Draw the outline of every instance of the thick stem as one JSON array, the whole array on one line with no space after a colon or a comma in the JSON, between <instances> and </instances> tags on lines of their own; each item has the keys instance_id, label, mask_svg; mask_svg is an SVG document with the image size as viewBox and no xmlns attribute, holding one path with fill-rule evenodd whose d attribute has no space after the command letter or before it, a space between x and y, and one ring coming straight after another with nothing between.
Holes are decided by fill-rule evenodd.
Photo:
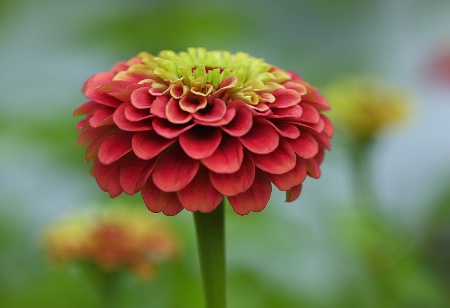
<instances>
[{"instance_id":1,"label":"thick stem","mask_svg":"<svg viewBox=\"0 0 450 308\"><path fill-rule=\"evenodd\" d=\"M217 208L213 211L209 213L194 212L194 218L196 229L200 265L206 304L206 308L226 308L226 269L225 246L225 218L224 204L227 200L224 198Z\"/></svg>"}]
</instances>

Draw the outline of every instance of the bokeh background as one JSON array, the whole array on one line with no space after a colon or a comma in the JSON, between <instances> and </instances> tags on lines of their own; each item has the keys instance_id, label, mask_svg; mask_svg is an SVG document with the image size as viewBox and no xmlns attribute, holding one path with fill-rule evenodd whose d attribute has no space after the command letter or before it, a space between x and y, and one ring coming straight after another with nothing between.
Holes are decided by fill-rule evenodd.
<instances>
[{"instance_id":1,"label":"bokeh background","mask_svg":"<svg viewBox=\"0 0 450 308\"><path fill-rule=\"evenodd\" d=\"M198 46L235 52L244 51L288 70L295 70L321 91L344 75L371 76L408 94L408 117L396 125L378 133L366 158L365 177L369 178L374 198L367 200L359 198L353 180L352 156L340 132L335 134L332 151L326 155L321 180L306 180L301 198L286 205L283 194L276 191L264 212L241 217L229 210L227 214L227 247L229 282L229 307L450 307L450 83L434 78L429 68L439 53L450 46L450 2L446 0L421 1L381 0L256 1L100 0L57 1L53 0L0 0L0 307L101 307L101 298L87 275L79 267L55 268L42 247L42 232L50 223L99 203L108 206L110 201L89 175L89 165L84 163L84 150L76 144L75 120L71 111L86 100L80 90L88 76L110 68L116 61L130 58L142 50L155 54L164 48L179 51ZM178 260L161 265L158 275L151 282L140 282L130 275L123 279L117 301L118 307L203 307L202 294L192 214L184 211L175 217L165 218L179 236L183 252ZM124 196L121 200L149 215L139 197Z\"/></svg>"}]
</instances>

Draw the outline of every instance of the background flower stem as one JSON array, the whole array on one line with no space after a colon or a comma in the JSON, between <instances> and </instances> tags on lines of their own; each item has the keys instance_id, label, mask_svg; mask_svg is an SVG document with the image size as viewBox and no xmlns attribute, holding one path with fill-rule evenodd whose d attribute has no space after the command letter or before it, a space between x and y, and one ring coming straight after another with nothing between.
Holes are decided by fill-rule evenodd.
<instances>
[{"instance_id":1,"label":"background flower stem","mask_svg":"<svg viewBox=\"0 0 450 308\"><path fill-rule=\"evenodd\" d=\"M194 218L196 229L200 265L206 304L206 308L226 308L226 270L225 247L225 219L224 204L226 200L224 197L218 207L213 211L209 213L194 212Z\"/></svg>"}]
</instances>

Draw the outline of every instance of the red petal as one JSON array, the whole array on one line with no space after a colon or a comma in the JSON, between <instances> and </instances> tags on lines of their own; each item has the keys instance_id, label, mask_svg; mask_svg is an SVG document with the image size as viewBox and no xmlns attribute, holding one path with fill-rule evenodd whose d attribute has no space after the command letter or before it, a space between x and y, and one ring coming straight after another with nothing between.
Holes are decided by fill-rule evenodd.
<instances>
[{"instance_id":1,"label":"red petal","mask_svg":"<svg viewBox=\"0 0 450 308\"><path fill-rule=\"evenodd\" d=\"M252 156L256 166L261 169L269 173L274 174L282 174L287 172L291 170L295 167L296 161L296 155L294 151L288 142L284 139L280 139L280 143L277 149L270 153L261 155L259 154L253 154Z\"/></svg>"},{"instance_id":2,"label":"red petal","mask_svg":"<svg viewBox=\"0 0 450 308\"><path fill-rule=\"evenodd\" d=\"M142 158L140 159L146 160L150 159L160 154L164 150L176 141L176 139L167 139L160 136L153 131L149 131L145 132L141 132L135 133L132 139L132 146L133 150L137 157Z\"/></svg>"},{"instance_id":3,"label":"red petal","mask_svg":"<svg viewBox=\"0 0 450 308\"><path fill-rule=\"evenodd\" d=\"M227 110L225 114L222 118L217 121L211 122L205 121L198 119L194 119L194 122L201 125L205 126L220 127L227 125L232 121L236 114L236 109L233 107L228 109Z\"/></svg>"},{"instance_id":4,"label":"red petal","mask_svg":"<svg viewBox=\"0 0 450 308\"><path fill-rule=\"evenodd\" d=\"M295 167L291 170L286 173L278 175L276 174L267 174L272 183L280 190L284 191L288 190L297 185L301 184L306 178L307 172L305 161L301 158L297 156L297 161Z\"/></svg>"},{"instance_id":5,"label":"red petal","mask_svg":"<svg viewBox=\"0 0 450 308\"><path fill-rule=\"evenodd\" d=\"M117 131L114 127L106 126L101 126L103 127L93 128L87 128L80 132L76 139L77 143L82 146L85 146L99 137L103 136L107 136L112 133Z\"/></svg>"},{"instance_id":6,"label":"red petal","mask_svg":"<svg viewBox=\"0 0 450 308\"><path fill-rule=\"evenodd\" d=\"M101 108L96 110L89 119L89 123L91 127L97 127L105 125L110 125L114 123L112 119L112 116L114 112L114 109L107 107L103 108Z\"/></svg>"},{"instance_id":7,"label":"red petal","mask_svg":"<svg viewBox=\"0 0 450 308\"><path fill-rule=\"evenodd\" d=\"M108 134L106 134L98 137L89 144L86 150L85 156L85 160L88 161L89 161L94 158L97 158L98 150L101 145L105 139L110 135Z\"/></svg>"},{"instance_id":8,"label":"red petal","mask_svg":"<svg viewBox=\"0 0 450 308\"><path fill-rule=\"evenodd\" d=\"M156 159L150 160L142 160L135 157L131 157L125 160L120 170L119 178L121 186L126 194L132 195L141 190L150 175L153 170L154 166L156 162Z\"/></svg>"},{"instance_id":9,"label":"red petal","mask_svg":"<svg viewBox=\"0 0 450 308\"><path fill-rule=\"evenodd\" d=\"M257 170L254 181L252 185L249 189L242 193L232 196L228 197L228 201L233 208L236 213L240 215L247 215L250 211L259 212L263 210L267 204L270 198L272 187L270 182L263 172Z\"/></svg>"},{"instance_id":10,"label":"red petal","mask_svg":"<svg viewBox=\"0 0 450 308\"><path fill-rule=\"evenodd\" d=\"M96 102L107 106L116 107L122 103L121 101L101 91L96 90L104 84L110 82L114 76L114 74L110 72L102 72L93 76L87 80L82 90L86 97Z\"/></svg>"},{"instance_id":11,"label":"red petal","mask_svg":"<svg viewBox=\"0 0 450 308\"><path fill-rule=\"evenodd\" d=\"M110 81L105 83L98 87L97 90L108 94L119 93L124 90L134 85L133 83L127 81L117 80L112 80Z\"/></svg>"},{"instance_id":12,"label":"red petal","mask_svg":"<svg viewBox=\"0 0 450 308\"><path fill-rule=\"evenodd\" d=\"M177 192L177 196L184 207L185 208L190 211L199 211L204 213L213 211L220 203L223 197L212 185L208 175L208 171L203 168L197 174L194 178L186 187L181 190Z\"/></svg>"},{"instance_id":13,"label":"red petal","mask_svg":"<svg viewBox=\"0 0 450 308\"><path fill-rule=\"evenodd\" d=\"M297 199L299 196L301 192L302 188L302 184L300 184L298 185L293 187L287 191L286 192L286 202L291 202Z\"/></svg>"},{"instance_id":14,"label":"red petal","mask_svg":"<svg viewBox=\"0 0 450 308\"><path fill-rule=\"evenodd\" d=\"M320 119L320 115L317 109L308 104L301 104L303 110L303 114L301 116L301 120L305 121L303 122L314 123L318 123Z\"/></svg>"},{"instance_id":15,"label":"red petal","mask_svg":"<svg viewBox=\"0 0 450 308\"><path fill-rule=\"evenodd\" d=\"M303 132L301 136L299 138L295 139L289 139L289 142L292 147L297 154L301 157L305 159L308 159L313 157L318 153L319 147L318 143L317 142L313 136L307 133Z\"/></svg>"},{"instance_id":16,"label":"red petal","mask_svg":"<svg viewBox=\"0 0 450 308\"><path fill-rule=\"evenodd\" d=\"M195 123L189 124L191 125L186 125L174 124L165 119L155 118L152 123L153 127L153 128L157 134L168 139L172 139L177 137L184 132L190 129L196 125Z\"/></svg>"},{"instance_id":17,"label":"red petal","mask_svg":"<svg viewBox=\"0 0 450 308\"><path fill-rule=\"evenodd\" d=\"M149 87L142 87L133 91L130 98L131 102L131 104L135 107L139 109L147 109L151 106L153 101L156 100L154 96L150 95L149 91Z\"/></svg>"},{"instance_id":18,"label":"red petal","mask_svg":"<svg viewBox=\"0 0 450 308\"><path fill-rule=\"evenodd\" d=\"M78 116L80 115L87 114L94 109L102 105L99 105L98 103L91 101L90 101L81 105L74 110L73 113L74 116Z\"/></svg>"},{"instance_id":19,"label":"red petal","mask_svg":"<svg viewBox=\"0 0 450 308\"><path fill-rule=\"evenodd\" d=\"M226 173L228 174L237 172L240 168L243 160L243 149L242 145L238 139L224 135L220 144L216 151L210 156L201 160L202 163L209 169L217 173Z\"/></svg>"},{"instance_id":20,"label":"red petal","mask_svg":"<svg viewBox=\"0 0 450 308\"><path fill-rule=\"evenodd\" d=\"M86 120L87 119L84 119L80 121L76 124L75 128L78 130L81 130L88 126L89 126Z\"/></svg>"},{"instance_id":21,"label":"red petal","mask_svg":"<svg viewBox=\"0 0 450 308\"><path fill-rule=\"evenodd\" d=\"M245 154L241 167L237 172L230 174L223 174L217 173L210 171L209 176L212 184L218 191L224 195L228 196L232 196L245 191L250 188L254 180L255 174L255 166L252 160L248 154Z\"/></svg>"},{"instance_id":22,"label":"red petal","mask_svg":"<svg viewBox=\"0 0 450 308\"><path fill-rule=\"evenodd\" d=\"M253 124L252 113L247 107L238 107L236 114L232 121L227 125L221 128L230 135L236 137L240 137L248 133L251 128Z\"/></svg>"},{"instance_id":23,"label":"red petal","mask_svg":"<svg viewBox=\"0 0 450 308\"><path fill-rule=\"evenodd\" d=\"M300 136L300 132L297 126L293 124L282 121L273 121L275 122L268 121L275 129L281 136L291 139L295 139L299 137Z\"/></svg>"},{"instance_id":24,"label":"red petal","mask_svg":"<svg viewBox=\"0 0 450 308\"><path fill-rule=\"evenodd\" d=\"M131 122L136 122L151 118L155 117L154 116L153 114L150 114L148 109L138 109L133 106L134 105L128 104L130 105L127 105L124 111L125 118Z\"/></svg>"},{"instance_id":25,"label":"red petal","mask_svg":"<svg viewBox=\"0 0 450 308\"><path fill-rule=\"evenodd\" d=\"M131 85L124 89L118 92L112 93L109 94L114 97L125 103L131 103L131 96L134 91L139 88L143 87L143 85L137 84L131 84Z\"/></svg>"},{"instance_id":26,"label":"red petal","mask_svg":"<svg viewBox=\"0 0 450 308\"><path fill-rule=\"evenodd\" d=\"M290 107L296 105L300 102L301 98L300 94L297 91L289 89L280 88L275 90L272 94L276 97L275 101L271 104L271 107L284 108Z\"/></svg>"},{"instance_id":27,"label":"red petal","mask_svg":"<svg viewBox=\"0 0 450 308\"><path fill-rule=\"evenodd\" d=\"M284 83L283 82L283 87L287 88L285 89L290 89L294 90L300 94L301 95L305 95L307 92L306 87L302 84L298 82L292 81L288 81Z\"/></svg>"},{"instance_id":28,"label":"red petal","mask_svg":"<svg viewBox=\"0 0 450 308\"><path fill-rule=\"evenodd\" d=\"M104 140L99 149L98 154L98 158L101 163L105 165L108 165L116 161L123 156L128 153L132 150L131 142L132 134L126 133L118 133L110 136Z\"/></svg>"},{"instance_id":29,"label":"red petal","mask_svg":"<svg viewBox=\"0 0 450 308\"><path fill-rule=\"evenodd\" d=\"M115 124L121 129L125 131L143 131L152 129L152 125L148 122L143 121L137 122L133 122L127 119L125 115L125 110L128 104L123 103L125 104L120 105L115 111L113 117Z\"/></svg>"},{"instance_id":30,"label":"red petal","mask_svg":"<svg viewBox=\"0 0 450 308\"><path fill-rule=\"evenodd\" d=\"M321 169L320 171L319 163L314 159L308 159L307 161L306 159L306 164L308 175L316 179L320 178L321 174Z\"/></svg>"},{"instance_id":31,"label":"red petal","mask_svg":"<svg viewBox=\"0 0 450 308\"><path fill-rule=\"evenodd\" d=\"M178 84L172 84L170 88L170 95L175 98L178 99L179 99L186 95L186 94L189 90L189 87L180 83L176 83Z\"/></svg>"},{"instance_id":32,"label":"red petal","mask_svg":"<svg viewBox=\"0 0 450 308\"><path fill-rule=\"evenodd\" d=\"M144 186L141 192L142 198L147 207L151 212L158 213L162 211L165 215L172 216L177 214L183 210L183 207L180 202L175 192L164 192L157 188L151 180L148 180Z\"/></svg>"},{"instance_id":33,"label":"red petal","mask_svg":"<svg viewBox=\"0 0 450 308\"><path fill-rule=\"evenodd\" d=\"M195 159L202 159L207 157L211 155L215 152L219 145L221 141L222 137L222 131L218 128L213 128L197 125L196 126L180 135L179 140L181 146L188 156Z\"/></svg>"},{"instance_id":34,"label":"red petal","mask_svg":"<svg viewBox=\"0 0 450 308\"><path fill-rule=\"evenodd\" d=\"M192 114L181 109L179 103L179 101L174 99L175 98L170 98L166 106L166 117L171 123L178 124L183 124L189 122L192 118Z\"/></svg>"},{"instance_id":35,"label":"red petal","mask_svg":"<svg viewBox=\"0 0 450 308\"><path fill-rule=\"evenodd\" d=\"M208 106L204 109L198 111L194 114L194 118L207 122L213 122L218 121L224 117L226 113L227 109L225 102L220 99L214 98L213 102L209 102ZM206 113L201 112L206 109Z\"/></svg>"},{"instance_id":36,"label":"red petal","mask_svg":"<svg viewBox=\"0 0 450 308\"><path fill-rule=\"evenodd\" d=\"M159 158L157 162L152 175L154 183L158 188L166 192L174 192L182 189L188 185L197 173L200 165L199 161L192 159L185 154L181 148L176 147Z\"/></svg>"},{"instance_id":37,"label":"red petal","mask_svg":"<svg viewBox=\"0 0 450 308\"><path fill-rule=\"evenodd\" d=\"M333 136L334 130L333 126L331 122L326 116L322 115L321 114L321 118L324 122L324 126L325 124L323 131L326 135L327 137L331 138Z\"/></svg>"},{"instance_id":38,"label":"red petal","mask_svg":"<svg viewBox=\"0 0 450 308\"><path fill-rule=\"evenodd\" d=\"M318 132L321 133L325 127L325 123L322 119L322 118L319 117L319 121L317 123L313 123L309 124L309 126ZM320 114L319 115L320 117Z\"/></svg>"},{"instance_id":39,"label":"red petal","mask_svg":"<svg viewBox=\"0 0 450 308\"><path fill-rule=\"evenodd\" d=\"M266 124L255 123L249 132L240 138L240 140L245 147L249 150L254 153L261 154L266 154L271 152L275 150L279 143L279 135L275 129L271 126Z\"/></svg>"},{"instance_id":40,"label":"red petal","mask_svg":"<svg viewBox=\"0 0 450 308\"><path fill-rule=\"evenodd\" d=\"M202 96L199 97L191 94L189 94L180 99L179 103L181 109L189 113L194 113L200 109L202 109L206 107L208 102L206 97Z\"/></svg>"},{"instance_id":41,"label":"red petal","mask_svg":"<svg viewBox=\"0 0 450 308\"><path fill-rule=\"evenodd\" d=\"M95 159L92 166L91 173L94 175L99 186L102 190L108 192L111 198L116 197L122 193L122 188L120 184L119 175L121 166L121 162L116 162L110 165L104 165L100 163L98 159Z\"/></svg>"},{"instance_id":42,"label":"red petal","mask_svg":"<svg viewBox=\"0 0 450 308\"><path fill-rule=\"evenodd\" d=\"M303 110L301 106L299 105L295 105L290 107L284 108L278 108L272 109L272 113L273 113L272 117L275 118L299 118L303 115Z\"/></svg>"},{"instance_id":43,"label":"red petal","mask_svg":"<svg viewBox=\"0 0 450 308\"><path fill-rule=\"evenodd\" d=\"M320 95L316 89L309 84L305 83L306 89L307 87L308 92L306 95L302 95L302 101L314 104L318 110L329 110L330 106L328 102Z\"/></svg>"},{"instance_id":44,"label":"red petal","mask_svg":"<svg viewBox=\"0 0 450 308\"><path fill-rule=\"evenodd\" d=\"M166 106L169 100L169 98L165 96L158 96L153 102L150 109L150 113L160 118L166 119Z\"/></svg>"}]
</instances>

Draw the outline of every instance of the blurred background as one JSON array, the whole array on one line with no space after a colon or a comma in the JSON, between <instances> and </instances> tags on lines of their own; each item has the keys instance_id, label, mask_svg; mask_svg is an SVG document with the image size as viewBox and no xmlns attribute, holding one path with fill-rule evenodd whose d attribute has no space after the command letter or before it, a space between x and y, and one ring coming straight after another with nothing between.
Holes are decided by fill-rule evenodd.
<instances>
[{"instance_id":1,"label":"blurred background","mask_svg":"<svg viewBox=\"0 0 450 308\"><path fill-rule=\"evenodd\" d=\"M155 54L164 49L182 51L189 47L243 51L284 69L296 71L328 98L333 108L330 117L342 107L333 101L336 87L346 93L346 86L338 86L344 77L356 80L369 77L402 94L399 100L405 113L371 131L370 138L356 138L336 120L336 133L323 165L321 179L305 181L301 198L291 204L284 203L284 194L274 190L270 203L263 212L242 217L227 209L227 247L230 307L450 307L450 299L450 60L450 1L334 0L303 1L285 0L215 1L141 0L119 1L0 0L0 246L0 307L101 307L103 301L82 267L55 268L44 248L42 233L55 221L91 207L92 203L108 206L111 202L89 175L89 165L84 163L84 150L77 145L72 110L85 101L80 89L90 75L109 69L116 61L128 59L143 50ZM192 214L185 211L174 217L158 216L172 227L180 242L180 258L163 263L152 280L142 282L131 274L123 275L116 301L118 307L202 307L202 294ZM150 217L139 196L118 198Z\"/></svg>"}]
</instances>

